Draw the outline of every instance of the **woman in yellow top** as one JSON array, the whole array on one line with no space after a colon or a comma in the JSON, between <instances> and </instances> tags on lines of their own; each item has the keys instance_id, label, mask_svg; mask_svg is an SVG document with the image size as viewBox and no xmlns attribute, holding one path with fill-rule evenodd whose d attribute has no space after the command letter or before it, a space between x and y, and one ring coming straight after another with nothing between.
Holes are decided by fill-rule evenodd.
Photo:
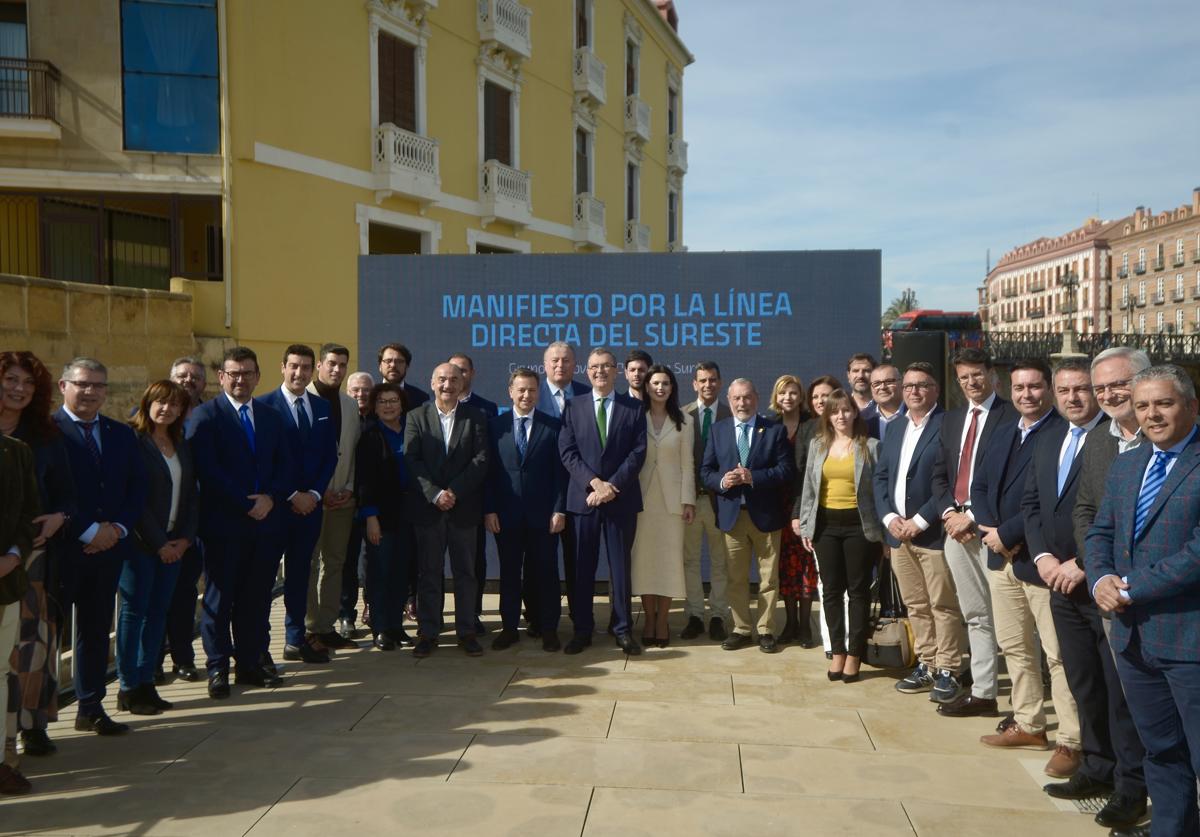
<instances>
[{"instance_id":1,"label":"woman in yellow top","mask_svg":"<svg viewBox=\"0 0 1200 837\"><path fill-rule=\"evenodd\" d=\"M824 591L823 611L832 647L832 660L828 675L830 680L857 681L869 630L870 586L873 569L879 557L883 531L873 501L872 483L878 442L868 436L866 424L852 399L841 389L830 393L809 446L798 518L792 521L793 527L815 554ZM849 631L843 611L843 594L849 594Z\"/></svg>"}]
</instances>

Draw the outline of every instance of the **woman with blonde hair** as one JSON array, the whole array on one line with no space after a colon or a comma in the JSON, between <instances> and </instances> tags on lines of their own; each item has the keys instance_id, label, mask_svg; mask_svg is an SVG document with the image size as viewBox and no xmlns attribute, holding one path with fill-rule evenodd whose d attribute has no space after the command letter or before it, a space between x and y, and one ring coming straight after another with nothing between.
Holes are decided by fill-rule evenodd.
<instances>
[{"instance_id":1,"label":"woman with blonde hair","mask_svg":"<svg viewBox=\"0 0 1200 837\"><path fill-rule=\"evenodd\" d=\"M829 680L858 681L861 659L866 652L872 571L879 556L883 530L874 506L872 482L878 442L868 436L867 427L852 398L839 388L827 396L817 430L810 441L798 514L791 528L816 555L823 588L823 610L832 648L831 665L828 672ZM843 596L848 594L849 628L843 612Z\"/></svg>"}]
</instances>

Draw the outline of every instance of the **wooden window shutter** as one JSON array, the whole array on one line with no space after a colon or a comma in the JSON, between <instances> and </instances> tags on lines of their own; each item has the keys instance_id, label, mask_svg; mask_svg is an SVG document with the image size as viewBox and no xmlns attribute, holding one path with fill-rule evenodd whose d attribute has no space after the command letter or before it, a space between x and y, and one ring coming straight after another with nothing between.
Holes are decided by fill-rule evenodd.
<instances>
[{"instance_id":1,"label":"wooden window shutter","mask_svg":"<svg viewBox=\"0 0 1200 837\"><path fill-rule=\"evenodd\" d=\"M588 139L588 133L581 129L576 130L576 194L590 193L590 173Z\"/></svg>"},{"instance_id":2,"label":"wooden window shutter","mask_svg":"<svg viewBox=\"0 0 1200 837\"><path fill-rule=\"evenodd\" d=\"M416 59L415 47L390 35L381 32L378 37L378 62L379 118L380 123L390 122L403 129L416 132L416 112L417 100L415 63Z\"/></svg>"},{"instance_id":3,"label":"wooden window shutter","mask_svg":"<svg viewBox=\"0 0 1200 837\"><path fill-rule=\"evenodd\" d=\"M391 122L394 124L396 110L393 79L395 74L395 66L396 56L395 49L396 39L382 32L378 36L377 46L378 60L378 92L379 98L378 107L380 124Z\"/></svg>"},{"instance_id":4,"label":"wooden window shutter","mask_svg":"<svg viewBox=\"0 0 1200 837\"><path fill-rule=\"evenodd\" d=\"M485 131L484 154L485 160L493 159L505 165L512 165L512 156L511 139L512 134L511 113L511 92L491 82L487 82L484 89L485 121Z\"/></svg>"}]
</instances>

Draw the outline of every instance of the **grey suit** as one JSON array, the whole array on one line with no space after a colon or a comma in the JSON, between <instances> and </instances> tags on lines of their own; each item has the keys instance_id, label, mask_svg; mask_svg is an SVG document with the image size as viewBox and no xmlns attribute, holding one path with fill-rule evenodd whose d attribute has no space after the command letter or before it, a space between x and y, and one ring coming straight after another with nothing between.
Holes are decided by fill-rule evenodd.
<instances>
[{"instance_id":1,"label":"grey suit","mask_svg":"<svg viewBox=\"0 0 1200 837\"><path fill-rule=\"evenodd\" d=\"M703 620L705 615L705 600L701 567L702 543L707 535L710 563L710 581L709 602L713 618L729 619L727 592L727 556L724 536L716 524L715 511L716 498L704 488L699 471L704 453L703 422L697 402L693 401L683 407L684 412L693 417L693 460L696 472L697 499L695 515L692 523L684 527L684 568L687 616ZM732 416L729 407L718 400L712 407L712 424Z\"/></svg>"},{"instance_id":2,"label":"grey suit","mask_svg":"<svg viewBox=\"0 0 1200 837\"><path fill-rule=\"evenodd\" d=\"M883 528L875 507L873 489L874 470L879 442L873 438L867 438L866 457L862 456L858 445L853 446L855 482L857 486L858 510L865 537L871 542L883 542ZM828 452L818 439L810 439L805 459L806 469L803 478L803 489L797 503L797 518L800 522L802 536L810 539L814 537L818 510L823 468Z\"/></svg>"}]
</instances>

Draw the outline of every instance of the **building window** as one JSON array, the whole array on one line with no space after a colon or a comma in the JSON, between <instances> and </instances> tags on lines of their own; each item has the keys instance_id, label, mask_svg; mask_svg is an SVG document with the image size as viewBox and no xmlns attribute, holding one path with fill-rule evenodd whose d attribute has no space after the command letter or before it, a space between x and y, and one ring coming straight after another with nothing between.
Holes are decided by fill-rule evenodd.
<instances>
[{"instance_id":1,"label":"building window","mask_svg":"<svg viewBox=\"0 0 1200 837\"><path fill-rule=\"evenodd\" d=\"M414 133L418 132L417 56L417 50L414 46L388 33L380 32L377 40L378 124L390 123L400 128Z\"/></svg>"},{"instance_id":2,"label":"building window","mask_svg":"<svg viewBox=\"0 0 1200 837\"><path fill-rule=\"evenodd\" d=\"M19 59L27 59L27 36L26 7L23 2L14 4L0 3L0 57ZM0 72L0 115L28 115L30 111L29 88L29 72L18 69L6 69Z\"/></svg>"},{"instance_id":3,"label":"building window","mask_svg":"<svg viewBox=\"0 0 1200 837\"><path fill-rule=\"evenodd\" d=\"M576 194L592 193L592 173L591 158L592 134L588 131L577 126L575 140L575 190Z\"/></svg>"},{"instance_id":4,"label":"building window","mask_svg":"<svg viewBox=\"0 0 1200 837\"><path fill-rule=\"evenodd\" d=\"M673 248L677 241L678 205L678 193L673 190L669 190L667 196L667 237L668 247Z\"/></svg>"},{"instance_id":5,"label":"building window","mask_svg":"<svg viewBox=\"0 0 1200 837\"><path fill-rule=\"evenodd\" d=\"M1122 265L1121 272L1127 275L1129 268L1129 252L1122 253Z\"/></svg>"},{"instance_id":6,"label":"building window","mask_svg":"<svg viewBox=\"0 0 1200 837\"><path fill-rule=\"evenodd\" d=\"M1138 284L1138 304L1144 305L1146 301L1146 285L1145 280L1140 280Z\"/></svg>"},{"instance_id":7,"label":"building window","mask_svg":"<svg viewBox=\"0 0 1200 837\"><path fill-rule=\"evenodd\" d=\"M592 46L592 0L575 0L575 48L588 48Z\"/></svg>"},{"instance_id":8,"label":"building window","mask_svg":"<svg viewBox=\"0 0 1200 837\"><path fill-rule=\"evenodd\" d=\"M1146 318L1144 313L1138 315L1138 327L1137 329L1138 333L1145 333L1146 327Z\"/></svg>"},{"instance_id":9,"label":"building window","mask_svg":"<svg viewBox=\"0 0 1200 837\"><path fill-rule=\"evenodd\" d=\"M626 179L626 221L637 221L639 217L639 166L631 162L627 164Z\"/></svg>"},{"instance_id":10,"label":"building window","mask_svg":"<svg viewBox=\"0 0 1200 837\"><path fill-rule=\"evenodd\" d=\"M188 4L121 0L121 17L124 145L130 150L191 154L215 154L220 152L218 49L216 0L189 0Z\"/></svg>"},{"instance_id":11,"label":"building window","mask_svg":"<svg viewBox=\"0 0 1200 837\"><path fill-rule=\"evenodd\" d=\"M1175 290L1178 295L1182 296L1184 289L1184 273L1179 273L1176 277Z\"/></svg>"},{"instance_id":12,"label":"building window","mask_svg":"<svg viewBox=\"0 0 1200 837\"><path fill-rule=\"evenodd\" d=\"M1146 268L1146 248L1142 247L1138 251L1137 271L1144 272Z\"/></svg>"},{"instance_id":13,"label":"building window","mask_svg":"<svg viewBox=\"0 0 1200 837\"><path fill-rule=\"evenodd\" d=\"M633 96L638 94L639 86L639 57L640 50L638 44L631 40L626 40L626 47L625 76L626 79L625 89L625 96Z\"/></svg>"},{"instance_id":14,"label":"building window","mask_svg":"<svg viewBox=\"0 0 1200 837\"><path fill-rule=\"evenodd\" d=\"M1127 283L1122 287L1121 306L1123 308L1127 307L1128 303L1129 295L1129 287Z\"/></svg>"},{"instance_id":15,"label":"building window","mask_svg":"<svg viewBox=\"0 0 1200 837\"><path fill-rule=\"evenodd\" d=\"M1156 301L1162 302L1164 296L1164 277L1161 276L1156 279Z\"/></svg>"},{"instance_id":16,"label":"building window","mask_svg":"<svg viewBox=\"0 0 1200 837\"><path fill-rule=\"evenodd\" d=\"M488 80L484 85L484 160L495 160L507 166L514 166L512 150L512 92Z\"/></svg>"},{"instance_id":17,"label":"building window","mask_svg":"<svg viewBox=\"0 0 1200 837\"><path fill-rule=\"evenodd\" d=\"M667 115L667 132L668 136L677 136L679 132L678 129L678 105L679 95L677 90L673 87L669 87L667 99L668 104Z\"/></svg>"},{"instance_id":18,"label":"building window","mask_svg":"<svg viewBox=\"0 0 1200 837\"><path fill-rule=\"evenodd\" d=\"M1182 261L1184 257L1184 239L1180 238L1181 239L1177 239L1176 246L1176 261Z\"/></svg>"},{"instance_id":19,"label":"building window","mask_svg":"<svg viewBox=\"0 0 1200 837\"><path fill-rule=\"evenodd\" d=\"M1180 308L1175 310L1175 333L1182 333L1184 329L1184 313L1182 308Z\"/></svg>"}]
</instances>

